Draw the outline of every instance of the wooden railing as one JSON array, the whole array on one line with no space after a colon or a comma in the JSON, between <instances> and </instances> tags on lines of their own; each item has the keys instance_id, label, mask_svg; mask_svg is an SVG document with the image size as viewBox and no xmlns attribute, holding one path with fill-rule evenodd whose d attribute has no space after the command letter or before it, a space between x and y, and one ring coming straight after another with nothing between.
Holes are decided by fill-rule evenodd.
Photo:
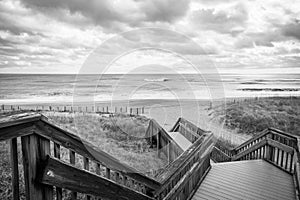
<instances>
[{"instance_id":1,"label":"wooden railing","mask_svg":"<svg viewBox=\"0 0 300 200\"><path fill-rule=\"evenodd\" d=\"M235 148L229 149L225 147L220 144L216 145L211 153L211 159L216 162L223 162L245 160L263 159L273 164L283 170L293 175L298 199L300 199L300 186L300 171L299 160L300 156L299 152L300 146L299 144L300 140L299 136L292 135L273 128L268 128L255 136L251 139L247 141Z\"/></svg>"},{"instance_id":2,"label":"wooden railing","mask_svg":"<svg viewBox=\"0 0 300 200\"><path fill-rule=\"evenodd\" d=\"M0 106L0 111L4 112L15 111L45 111L66 112L86 112L93 113L91 112L104 113L125 113L133 115L136 115L145 114L145 107L137 107L117 106L113 106L115 107L109 106L101 106L95 105L85 106L77 105L79 106L73 105L67 105L69 106L61 105L42 105L38 106L28 105L4 105L4 104Z\"/></svg>"},{"instance_id":3,"label":"wooden railing","mask_svg":"<svg viewBox=\"0 0 300 200\"><path fill-rule=\"evenodd\" d=\"M167 158L169 163L173 161L183 153L183 151L176 142L174 142L172 138L169 135L164 128L163 128L153 119L149 120L149 124L145 134L145 137L150 145L154 148L156 148L159 158L161 153L165 154Z\"/></svg>"},{"instance_id":4,"label":"wooden railing","mask_svg":"<svg viewBox=\"0 0 300 200\"><path fill-rule=\"evenodd\" d=\"M175 124L171 129L170 132L179 132L187 138L190 142L194 143L199 137L200 136L206 133L206 132L187 120L181 117L182 118L179 118Z\"/></svg>"},{"instance_id":5,"label":"wooden railing","mask_svg":"<svg viewBox=\"0 0 300 200\"><path fill-rule=\"evenodd\" d=\"M210 168L210 158L209 154L214 145L213 139L213 135L210 133L205 133L187 150L183 154L164 169L161 173L156 176L157 180L163 184L160 189L155 192L155 198L169 200L178 198L179 199L190 199L208 172Z\"/></svg>"},{"instance_id":6,"label":"wooden railing","mask_svg":"<svg viewBox=\"0 0 300 200\"><path fill-rule=\"evenodd\" d=\"M300 156L299 152L300 146L300 141L299 137L271 128L264 131L237 147L232 149L225 148L221 143L214 144L213 136L210 132L200 131L183 119L179 119L171 131L183 131L186 137L193 140L193 136L197 138L188 149L179 155L158 173L155 177L151 178L120 162L103 151L95 150L94 146L70 132L63 129L49 121L43 115L33 113L8 116L4 120L0 118L0 141L10 140L10 152L12 172L12 188L14 200L20 199L18 153L18 141L21 142L26 199L63 199L65 190L70 191L70 199L77 199L79 194L85 195L85 199L121 199L144 200L169 200L178 199L185 200L191 198L211 168L210 159L216 161L233 161L259 159L263 159L293 175L297 196L299 200L300 170ZM146 134L148 136L169 134L152 119ZM171 139L166 137L166 143L172 143ZM179 124L185 128L180 130ZM67 158L61 155L67 153Z\"/></svg>"},{"instance_id":7,"label":"wooden railing","mask_svg":"<svg viewBox=\"0 0 300 200\"><path fill-rule=\"evenodd\" d=\"M27 116L15 116L9 120L1 123L0 128L0 141L11 140L11 161L13 172L13 186L14 199L19 199L19 193L18 188L19 182L18 171L19 173L18 165L17 138L21 137L23 163L25 184L25 188L27 199L53 199L53 186L56 187L57 198L61 200L62 194L62 188L73 190L72 197L76 199L76 192L81 192L89 194L100 195L92 192L90 190L82 191L83 186L87 180L84 171L88 173L92 180L103 180L115 187L126 186L126 189L131 191L128 195L138 197L132 199L145 199L144 195L153 193L160 185L158 182L138 172L132 168L120 162L104 152L100 151L96 151L92 145L73 134L64 130L48 121L44 116L35 114ZM61 169L67 169L72 173L73 166L77 164L75 158L83 159L83 163L82 174L72 176L68 173L62 173ZM69 164L59 160L60 156L60 152L62 147L66 148L69 152ZM77 188L72 187L64 181L70 180L70 178L78 178L82 181L77 182ZM109 195L107 190L101 190L101 195L105 196ZM90 172L92 165L96 168L96 173L92 174ZM53 153L51 157L50 146L54 146ZM43 177L38 177L37 174L43 174ZM44 166L44 171L40 172L42 166Z\"/></svg>"},{"instance_id":8,"label":"wooden railing","mask_svg":"<svg viewBox=\"0 0 300 200\"><path fill-rule=\"evenodd\" d=\"M91 199L92 195L97 199L130 199L134 200L169 199L189 199L201 182L210 168L209 156L210 151L213 146L212 134L208 132L203 133L193 144L188 150L184 152L159 173L155 178L151 178L120 162L104 152L95 149L93 145L81 139L74 134L59 127L51 122L41 114L20 114L6 117L5 120L0 121L0 141L10 140L10 151L12 171L13 199L20 199L18 155L18 140L21 141L25 186L26 199L59 199L63 199L65 190L70 191L71 199L77 199L79 193L84 194L86 199ZM62 152L67 153L67 158L62 158Z\"/></svg>"}]
</instances>

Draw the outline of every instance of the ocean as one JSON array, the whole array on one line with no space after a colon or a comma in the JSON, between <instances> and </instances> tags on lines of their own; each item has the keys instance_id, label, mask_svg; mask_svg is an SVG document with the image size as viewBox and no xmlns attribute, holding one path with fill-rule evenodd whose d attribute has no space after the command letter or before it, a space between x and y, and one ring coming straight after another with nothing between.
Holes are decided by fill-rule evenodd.
<instances>
[{"instance_id":1,"label":"ocean","mask_svg":"<svg viewBox=\"0 0 300 200\"><path fill-rule=\"evenodd\" d=\"M123 74L85 75L76 76L78 75L36 74L0 74L0 104L23 104L46 103L68 103L76 101L92 102L98 102L116 100L164 99L172 100L175 99L200 99L222 98L259 97L282 96L300 96L300 74L268 74L252 75L230 74L222 74L218 76L212 75L178 74Z\"/></svg>"}]
</instances>

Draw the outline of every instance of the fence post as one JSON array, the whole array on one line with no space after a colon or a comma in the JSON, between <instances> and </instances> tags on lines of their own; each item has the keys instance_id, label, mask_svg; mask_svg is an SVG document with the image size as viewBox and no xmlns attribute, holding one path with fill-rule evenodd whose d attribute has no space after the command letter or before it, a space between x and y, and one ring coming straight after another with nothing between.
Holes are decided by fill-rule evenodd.
<instances>
[{"instance_id":1,"label":"fence post","mask_svg":"<svg viewBox=\"0 0 300 200\"><path fill-rule=\"evenodd\" d=\"M1 108L4 112L4 104L2 104Z\"/></svg>"},{"instance_id":2,"label":"fence post","mask_svg":"<svg viewBox=\"0 0 300 200\"><path fill-rule=\"evenodd\" d=\"M108 113L108 105L106 108L106 112Z\"/></svg>"}]
</instances>

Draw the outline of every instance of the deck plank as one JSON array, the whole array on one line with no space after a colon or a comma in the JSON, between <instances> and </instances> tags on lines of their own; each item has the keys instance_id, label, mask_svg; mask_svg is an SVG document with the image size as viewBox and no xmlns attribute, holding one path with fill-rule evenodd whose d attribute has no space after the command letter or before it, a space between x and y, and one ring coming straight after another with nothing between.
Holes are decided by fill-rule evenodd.
<instances>
[{"instance_id":1,"label":"deck plank","mask_svg":"<svg viewBox=\"0 0 300 200\"><path fill-rule=\"evenodd\" d=\"M291 200L296 199L294 188L294 184L292 176L269 163L262 160L250 160L248 161L242 161L212 164L212 168L202 183L193 197L192 200L212 199L229 199L234 200L238 199L255 200Z\"/></svg>"},{"instance_id":2,"label":"deck plank","mask_svg":"<svg viewBox=\"0 0 300 200\"><path fill-rule=\"evenodd\" d=\"M167 132L167 133L180 147L183 151L185 151L193 144L186 138L180 133L178 132Z\"/></svg>"}]
</instances>

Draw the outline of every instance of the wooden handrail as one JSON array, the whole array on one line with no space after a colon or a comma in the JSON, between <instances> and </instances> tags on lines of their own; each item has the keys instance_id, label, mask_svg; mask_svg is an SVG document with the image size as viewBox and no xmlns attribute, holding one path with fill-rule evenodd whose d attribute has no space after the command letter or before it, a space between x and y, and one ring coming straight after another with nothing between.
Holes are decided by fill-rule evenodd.
<instances>
[{"instance_id":1,"label":"wooden handrail","mask_svg":"<svg viewBox=\"0 0 300 200\"><path fill-rule=\"evenodd\" d=\"M215 162L226 162L231 161L231 156L230 156L220 149L217 147L215 145L211 153L211 160L213 160Z\"/></svg>"},{"instance_id":2,"label":"wooden handrail","mask_svg":"<svg viewBox=\"0 0 300 200\"><path fill-rule=\"evenodd\" d=\"M248 140L243 143L237 147L233 148L233 151L237 151L244 147L245 147L250 144L256 140L257 140L271 133L278 134L282 136L287 137L289 139L297 140L297 138L296 136L279 130L271 127L269 128L268 128L257 134L255 136Z\"/></svg>"},{"instance_id":3,"label":"wooden handrail","mask_svg":"<svg viewBox=\"0 0 300 200\"><path fill-rule=\"evenodd\" d=\"M170 130L170 132L179 132L186 137L189 141L193 143L194 142L203 134L205 134L207 131L201 129L191 122L181 117L180 117L173 126Z\"/></svg>"},{"instance_id":4,"label":"wooden handrail","mask_svg":"<svg viewBox=\"0 0 300 200\"><path fill-rule=\"evenodd\" d=\"M251 153L261 147L263 147L267 144L267 140L265 139L263 140L262 140L259 142L255 144L249 148L235 155L231 158L233 161L238 160L248 154Z\"/></svg>"},{"instance_id":5,"label":"wooden handrail","mask_svg":"<svg viewBox=\"0 0 300 200\"><path fill-rule=\"evenodd\" d=\"M120 162L116 159L108 154L104 152L99 150L95 150L94 146L88 142L80 138L74 134L67 131L54 124L49 122L46 117L42 117L40 121L36 122L34 132L59 144L73 151L90 159L98 162L104 165L113 170L119 171L127 176L145 184L150 188L155 189L159 187L159 183L153 179L142 174L136 170L129 166L125 164Z\"/></svg>"},{"instance_id":6,"label":"wooden handrail","mask_svg":"<svg viewBox=\"0 0 300 200\"><path fill-rule=\"evenodd\" d=\"M205 153L210 153L210 151L214 144L213 136L210 132L210 134L207 133L201 137L187 150L178 158L169 165L155 177L162 184L160 188L155 193L158 197L159 195L167 193L163 191L167 191L169 187L174 187L177 183L181 181L185 174L190 172L192 166L197 162L202 162L204 158L203 157ZM205 170L210 167L210 165L209 165L204 168L202 172L203 172L207 171ZM206 157L209 161L209 157L210 156Z\"/></svg>"},{"instance_id":7,"label":"wooden handrail","mask_svg":"<svg viewBox=\"0 0 300 200\"><path fill-rule=\"evenodd\" d=\"M79 169L73 166L58 159L48 156L40 173L42 175L37 179L42 183L48 185L63 188L61 187L74 191L89 194L111 199L121 199L144 200L149 200L154 199L150 197L125 186L116 183L104 177L101 177L89 172L89 171Z\"/></svg>"},{"instance_id":8,"label":"wooden handrail","mask_svg":"<svg viewBox=\"0 0 300 200\"><path fill-rule=\"evenodd\" d=\"M233 151L237 151L242 148L245 147L252 142L258 139L263 137L269 133L269 129L266 129L257 134L255 136L248 140L236 147L232 149Z\"/></svg>"}]
</instances>

